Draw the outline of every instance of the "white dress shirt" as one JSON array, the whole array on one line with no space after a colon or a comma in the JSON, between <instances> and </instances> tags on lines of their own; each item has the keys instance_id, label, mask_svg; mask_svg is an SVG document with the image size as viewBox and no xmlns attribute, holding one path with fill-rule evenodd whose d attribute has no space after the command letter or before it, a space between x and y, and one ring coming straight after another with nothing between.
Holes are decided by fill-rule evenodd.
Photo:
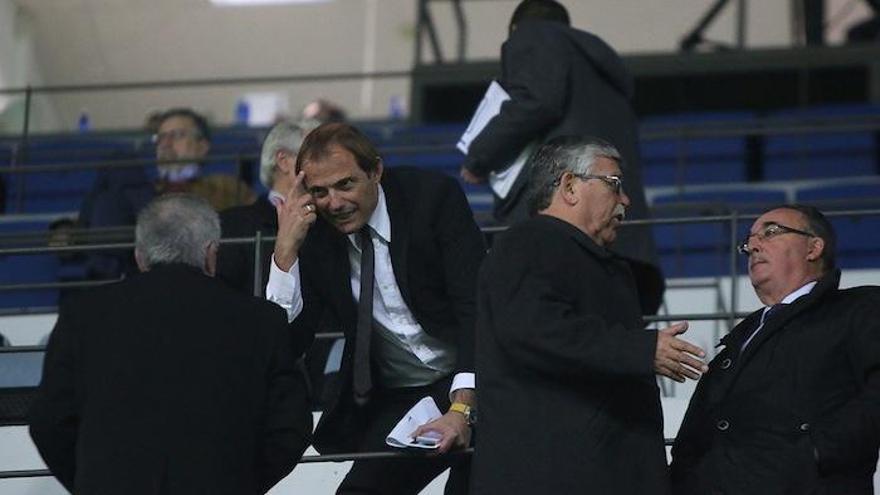
<instances>
[{"instance_id":1,"label":"white dress shirt","mask_svg":"<svg viewBox=\"0 0 880 495\"><path fill-rule=\"evenodd\" d=\"M380 338L377 352L384 358L377 361L383 382L389 386L412 386L430 383L441 377L454 368L457 353L454 346L430 335L421 327L404 301L394 275L390 253L390 245L392 238L392 228L383 190L380 185L377 205L368 222L372 230L371 237L375 254L375 279L373 309L374 329ZM273 255L266 292L268 299L284 308L290 321L297 318L303 307L298 259L287 273L282 270L275 263ZM350 285L355 301L360 297L360 250L356 234L349 234L348 252L351 269ZM475 377L473 373L457 373L453 379L450 392L463 388L475 388Z\"/></svg>"},{"instance_id":2,"label":"white dress shirt","mask_svg":"<svg viewBox=\"0 0 880 495\"><path fill-rule=\"evenodd\" d=\"M811 291L817 283L817 281L808 282L808 283L786 296L779 304L790 304L799 298L811 292ZM771 307L768 306L764 308L761 318L761 322L759 326L745 342L740 349L744 349L759 332L763 329L765 316Z\"/></svg>"}]
</instances>

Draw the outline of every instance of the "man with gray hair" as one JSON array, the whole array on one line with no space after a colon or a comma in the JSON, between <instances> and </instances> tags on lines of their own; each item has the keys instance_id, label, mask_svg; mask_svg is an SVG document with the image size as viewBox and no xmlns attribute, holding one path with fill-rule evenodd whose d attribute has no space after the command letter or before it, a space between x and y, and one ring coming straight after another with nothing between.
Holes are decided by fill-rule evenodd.
<instances>
[{"instance_id":1,"label":"man with gray hair","mask_svg":"<svg viewBox=\"0 0 880 495\"><path fill-rule=\"evenodd\" d=\"M307 132L317 126L317 122L305 121L298 124L284 121L277 124L269 131L262 146L260 166L260 180L269 191L266 195L262 195L251 205L236 207L221 212L223 238L233 238L254 237L257 233L270 237L276 235L278 227L276 205L284 202L286 195L293 185L294 169L297 154ZM255 285L254 258L254 245L249 243L239 244L225 244L220 251L218 261L218 277L237 289L255 295L263 295L263 289L268 281L269 263L274 243L265 241L260 254L261 278Z\"/></svg>"},{"instance_id":2,"label":"man with gray hair","mask_svg":"<svg viewBox=\"0 0 880 495\"><path fill-rule=\"evenodd\" d=\"M265 492L291 471L310 442L312 425L303 378L291 365L304 349L293 349L288 338L285 311L264 300L240 294L213 279L220 231L218 216L204 200L189 195L169 194L154 200L139 214L136 229L136 260L142 274L74 295L64 301L49 341L40 388L30 411L30 435L51 472L72 493L179 494L259 494Z\"/></svg>"},{"instance_id":3,"label":"man with gray hair","mask_svg":"<svg viewBox=\"0 0 880 495\"><path fill-rule=\"evenodd\" d=\"M676 337L688 329L685 321L657 331L645 330L633 278L627 263L608 250L629 205L619 152L611 145L594 137L556 137L541 146L530 165L530 206L534 216L498 237L479 274L476 371L479 400L479 444L474 454L472 494L526 493L567 493L664 494L669 493L659 393L655 376L659 374L683 383L686 378L697 379L705 369L702 350Z\"/></svg>"}]
</instances>

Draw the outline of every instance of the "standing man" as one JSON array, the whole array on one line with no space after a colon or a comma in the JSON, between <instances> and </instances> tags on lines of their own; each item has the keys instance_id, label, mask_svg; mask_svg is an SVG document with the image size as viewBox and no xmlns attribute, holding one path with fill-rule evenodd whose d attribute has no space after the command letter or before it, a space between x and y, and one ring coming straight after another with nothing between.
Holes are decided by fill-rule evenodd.
<instances>
[{"instance_id":1,"label":"standing man","mask_svg":"<svg viewBox=\"0 0 880 495\"><path fill-rule=\"evenodd\" d=\"M461 172L463 179L474 184L484 182L490 172L502 172L532 141L545 142L557 136L574 135L593 135L610 142L620 151L627 166L627 189L630 199L628 219L644 219L648 215L641 175L637 121L630 102L633 94L633 81L616 52L596 35L570 27L568 11L555 0L523 0L514 11L509 27L509 37L502 47L501 57L502 73L500 83L511 98L501 105L500 114L493 118L471 144ZM661 304L665 286L649 225L624 226L614 249L629 260L637 283L643 312L654 315ZM526 195L529 172L527 163L504 198L495 197L495 215L499 222L510 225L529 216Z\"/></svg>"},{"instance_id":2,"label":"standing man","mask_svg":"<svg viewBox=\"0 0 880 495\"><path fill-rule=\"evenodd\" d=\"M688 329L685 322L658 331L644 330L635 286L627 263L608 250L630 203L618 151L609 144L596 138L558 137L541 146L534 159L530 181L530 207L535 216L503 233L496 241L480 272L477 335L477 375L480 394L479 441L474 456L472 494L485 495L513 493L546 494L598 493L644 495L669 493L657 373L681 382L687 378L696 379L705 369L702 350L676 337Z\"/></svg>"},{"instance_id":3,"label":"standing man","mask_svg":"<svg viewBox=\"0 0 880 495\"><path fill-rule=\"evenodd\" d=\"M278 210L279 226L267 296L288 310L295 332L312 333L319 327L346 333L339 384L315 432L315 447L322 453L388 450L384 440L392 428L417 401L430 394L445 415L421 428L416 434L430 429L440 435L439 452L466 447L470 439L468 417L475 404L473 365L476 273L485 252L483 239L461 190L455 181L438 174L411 168L385 169L376 149L360 131L345 123L326 123L309 133L299 152L293 189ZM469 459L461 457L443 458L356 461L336 493L416 494L449 464L453 466L445 493L466 493Z\"/></svg>"},{"instance_id":4,"label":"standing man","mask_svg":"<svg viewBox=\"0 0 880 495\"><path fill-rule=\"evenodd\" d=\"M151 202L137 218L135 255L142 274L115 284L100 287L71 298L62 307L47 349L42 381L30 413L30 434L50 470L70 492L87 494L263 494L292 470L311 440L311 420L303 378L293 371L294 360L304 349L291 349L284 312L264 300L242 295L213 279L220 229L218 216L202 199L174 193Z\"/></svg>"},{"instance_id":5,"label":"standing man","mask_svg":"<svg viewBox=\"0 0 880 495\"><path fill-rule=\"evenodd\" d=\"M757 295L765 307L748 316L720 341L724 348L713 360L692 398L673 449L672 477L675 494L725 493L730 495L764 493L849 495L873 493L872 479L880 446L880 296L880 288L873 286L839 290L840 271L835 268L835 235L831 225L818 209L802 205L786 205L769 210L756 220L739 250L748 257L749 277Z\"/></svg>"}]
</instances>

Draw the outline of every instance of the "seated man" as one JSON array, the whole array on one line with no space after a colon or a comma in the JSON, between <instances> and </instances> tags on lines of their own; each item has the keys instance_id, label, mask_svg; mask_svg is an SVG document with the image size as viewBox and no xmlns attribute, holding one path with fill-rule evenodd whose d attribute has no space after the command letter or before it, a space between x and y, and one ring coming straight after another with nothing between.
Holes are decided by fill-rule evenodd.
<instances>
[{"instance_id":1,"label":"seated man","mask_svg":"<svg viewBox=\"0 0 880 495\"><path fill-rule=\"evenodd\" d=\"M142 211L137 220L135 257L143 274L71 296L63 303L49 342L40 387L30 412L30 434L52 474L72 493L155 494L262 494L291 471L310 442L312 424L303 377L292 366L304 349L291 347L284 311L267 301L238 293L213 278L220 231L218 215L203 200L189 195L172 194L159 197Z\"/></svg>"},{"instance_id":2,"label":"seated man","mask_svg":"<svg viewBox=\"0 0 880 495\"><path fill-rule=\"evenodd\" d=\"M80 226L95 229L129 226L133 225L137 214L154 197L169 192L188 192L203 198L217 211L238 205L251 204L255 198L253 191L240 179L224 174L202 175L201 168L210 148L210 129L205 118L189 108L173 108L164 112L157 118L158 130L153 137L156 147L158 181L150 182L143 170L138 168L123 168L100 173L94 187L83 203L80 213ZM121 274L136 271L127 251L123 254L107 254L91 256L89 267L92 278L115 278Z\"/></svg>"},{"instance_id":3,"label":"seated man","mask_svg":"<svg viewBox=\"0 0 880 495\"><path fill-rule=\"evenodd\" d=\"M835 265L835 235L831 225L817 209L802 205L786 205L769 210L756 220L739 250L748 257L749 276L757 296L765 306L747 317L720 341L724 348L713 360L693 396L673 448L672 477L674 493L700 495L709 493L740 494L874 494L872 480L880 446L880 289L876 285L839 290L840 272Z\"/></svg>"}]
</instances>

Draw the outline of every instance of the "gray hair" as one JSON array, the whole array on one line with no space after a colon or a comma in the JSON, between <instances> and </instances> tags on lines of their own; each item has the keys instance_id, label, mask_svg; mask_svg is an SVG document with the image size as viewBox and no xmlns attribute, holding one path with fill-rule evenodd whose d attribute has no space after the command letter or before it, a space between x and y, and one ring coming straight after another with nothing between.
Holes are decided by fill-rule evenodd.
<instances>
[{"instance_id":1,"label":"gray hair","mask_svg":"<svg viewBox=\"0 0 880 495\"><path fill-rule=\"evenodd\" d=\"M210 244L219 242L221 231L219 217L215 210L204 200L191 194L165 194L153 200L138 214L135 232L135 248L143 265L147 269L157 264L168 263L182 263L203 269L205 265L207 248Z\"/></svg>"},{"instance_id":2,"label":"gray hair","mask_svg":"<svg viewBox=\"0 0 880 495\"><path fill-rule=\"evenodd\" d=\"M267 135L262 145L260 165L260 179L263 185L272 190L274 183L274 174L277 164L276 159L279 151L285 151L294 155L298 153L303 141L305 134L319 125L318 121L304 120L298 123L283 121L273 126Z\"/></svg>"},{"instance_id":3,"label":"gray hair","mask_svg":"<svg viewBox=\"0 0 880 495\"><path fill-rule=\"evenodd\" d=\"M527 197L530 214L534 214L549 207L562 175L566 172L583 175L592 173L598 157L602 157L614 160L622 166L622 159L620 153L613 145L599 138L588 136L558 136L541 145L537 152L530 157L528 165L530 176Z\"/></svg>"}]
</instances>

